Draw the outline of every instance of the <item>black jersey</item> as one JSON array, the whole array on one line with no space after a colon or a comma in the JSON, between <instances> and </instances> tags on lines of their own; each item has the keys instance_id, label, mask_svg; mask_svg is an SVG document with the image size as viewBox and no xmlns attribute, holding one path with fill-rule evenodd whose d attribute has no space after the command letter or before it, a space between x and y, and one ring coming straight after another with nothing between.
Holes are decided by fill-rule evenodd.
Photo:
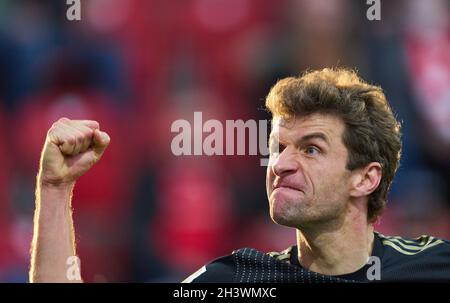
<instances>
[{"instance_id":1,"label":"black jersey","mask_svg":"<svg viewBox=\"0 0 450 303\"><path fill-rule=\"evenodd\" d=\"M405 239L401 237L385 236L375 232L373 249L371 259L375 262L370 262L357 271L349 274L334 276L324 275L310 271L302 267L298 260L298 252L296 244L281 252L263 253L251 248L244 248L235 251L231 254L217 259L204 266L182 282L205 283L291 283L352 282L366 282L379 281L383 282L408 281L423 281L430 282L443 281L450 282L450 241L428 236L424 236L414 239ZM376 275L376 259L379 263L379 276Z\"/></svg>"}]
</instances>

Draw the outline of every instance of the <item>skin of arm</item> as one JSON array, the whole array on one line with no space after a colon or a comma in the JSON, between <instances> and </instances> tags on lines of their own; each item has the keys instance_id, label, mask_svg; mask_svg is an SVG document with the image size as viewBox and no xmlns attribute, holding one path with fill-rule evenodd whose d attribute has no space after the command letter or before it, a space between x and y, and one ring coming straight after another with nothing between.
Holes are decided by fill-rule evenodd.
<instances>
[{"instance_id":1,"label":"skin of arm","mask_svg":"<svg viewBox=\"0 0 450 303\"><path fill-rule=\"evenodd\" d=\"M63 118L53 124L48 132L41 157L36 186L36 203L34 219L33 239L31 245L31 256L29 276L30 282L82 282L79 265L76 257L75 236L72 214L72 194L76 180L89 170L101 157L110 141L109 135L99 129L99 125L96 121L86 120L71 120Z\"/></svg>"}]
</instances>

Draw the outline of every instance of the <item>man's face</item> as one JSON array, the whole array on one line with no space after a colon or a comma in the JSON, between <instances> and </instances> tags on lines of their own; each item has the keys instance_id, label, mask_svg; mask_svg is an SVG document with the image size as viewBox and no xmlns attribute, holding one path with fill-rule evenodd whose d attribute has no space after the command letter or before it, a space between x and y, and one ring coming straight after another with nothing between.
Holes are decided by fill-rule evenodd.
<instances>
[{"instance_id":1,"label":"man's face","mask_svg":"<svg viewBox=\"0 0 450 303\"><path fill-rule=\"evenodd\" d=\"M342 217L345 213L349 198L351 172L346 167L348 152L342 141L342 137L345 127L343 122L338 118L331 115L315 114L297 119L288 122L282 119L275 120L269 143L271 151L270 161L267 170L266 185L270 208L270 214L273 221L279 224L295 228L310 227L316 224L329 222Z\"/></svg>"}]
</instances>

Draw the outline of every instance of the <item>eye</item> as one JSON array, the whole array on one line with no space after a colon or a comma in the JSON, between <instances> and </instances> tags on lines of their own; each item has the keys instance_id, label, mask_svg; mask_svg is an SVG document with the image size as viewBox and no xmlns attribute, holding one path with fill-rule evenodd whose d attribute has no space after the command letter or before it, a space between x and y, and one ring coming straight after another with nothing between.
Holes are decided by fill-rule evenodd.
<instances>
[{"instance_id":1,"label":"eye","mask_svg":"<svg viewBox=\"0 0 450 303\"><path fill-rule=\"evenodd\" d=\"M304 149L304 150L307 155L313 155L318 154L320 153L320 149L315 146L309 146Z\"/></svg>"}]
</instances>

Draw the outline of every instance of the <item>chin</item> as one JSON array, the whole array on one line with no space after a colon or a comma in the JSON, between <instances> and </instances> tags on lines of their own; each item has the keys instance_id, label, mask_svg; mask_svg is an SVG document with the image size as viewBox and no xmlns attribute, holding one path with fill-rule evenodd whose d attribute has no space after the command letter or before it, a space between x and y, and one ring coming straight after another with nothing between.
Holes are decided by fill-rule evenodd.
<instances>
[{"instance_id":1,"label":"chin","mask_svg":"<svg viewBox=\"0 0 450 303\"><path fill-rule=\"evenodd\" d=\"M270 216L273 222L277 224L289 227L295 227L295 222L299 220L299 216L295 214L295 209L290 201L280 201L272 200L271 203L270 212Z\"/></svg>"},{"instance_id":2,"label":"chin","mask_svg":"<svg viewBox=\"0 0 450 303\"><path fill-rule=\"evenodd\" d=\"M272 221L277 224L280 225L284 226L291 227L292 224L291 220L290 220L284 216L277 214L272 213L271 216Z\"/></svg>"}]
</instances>

